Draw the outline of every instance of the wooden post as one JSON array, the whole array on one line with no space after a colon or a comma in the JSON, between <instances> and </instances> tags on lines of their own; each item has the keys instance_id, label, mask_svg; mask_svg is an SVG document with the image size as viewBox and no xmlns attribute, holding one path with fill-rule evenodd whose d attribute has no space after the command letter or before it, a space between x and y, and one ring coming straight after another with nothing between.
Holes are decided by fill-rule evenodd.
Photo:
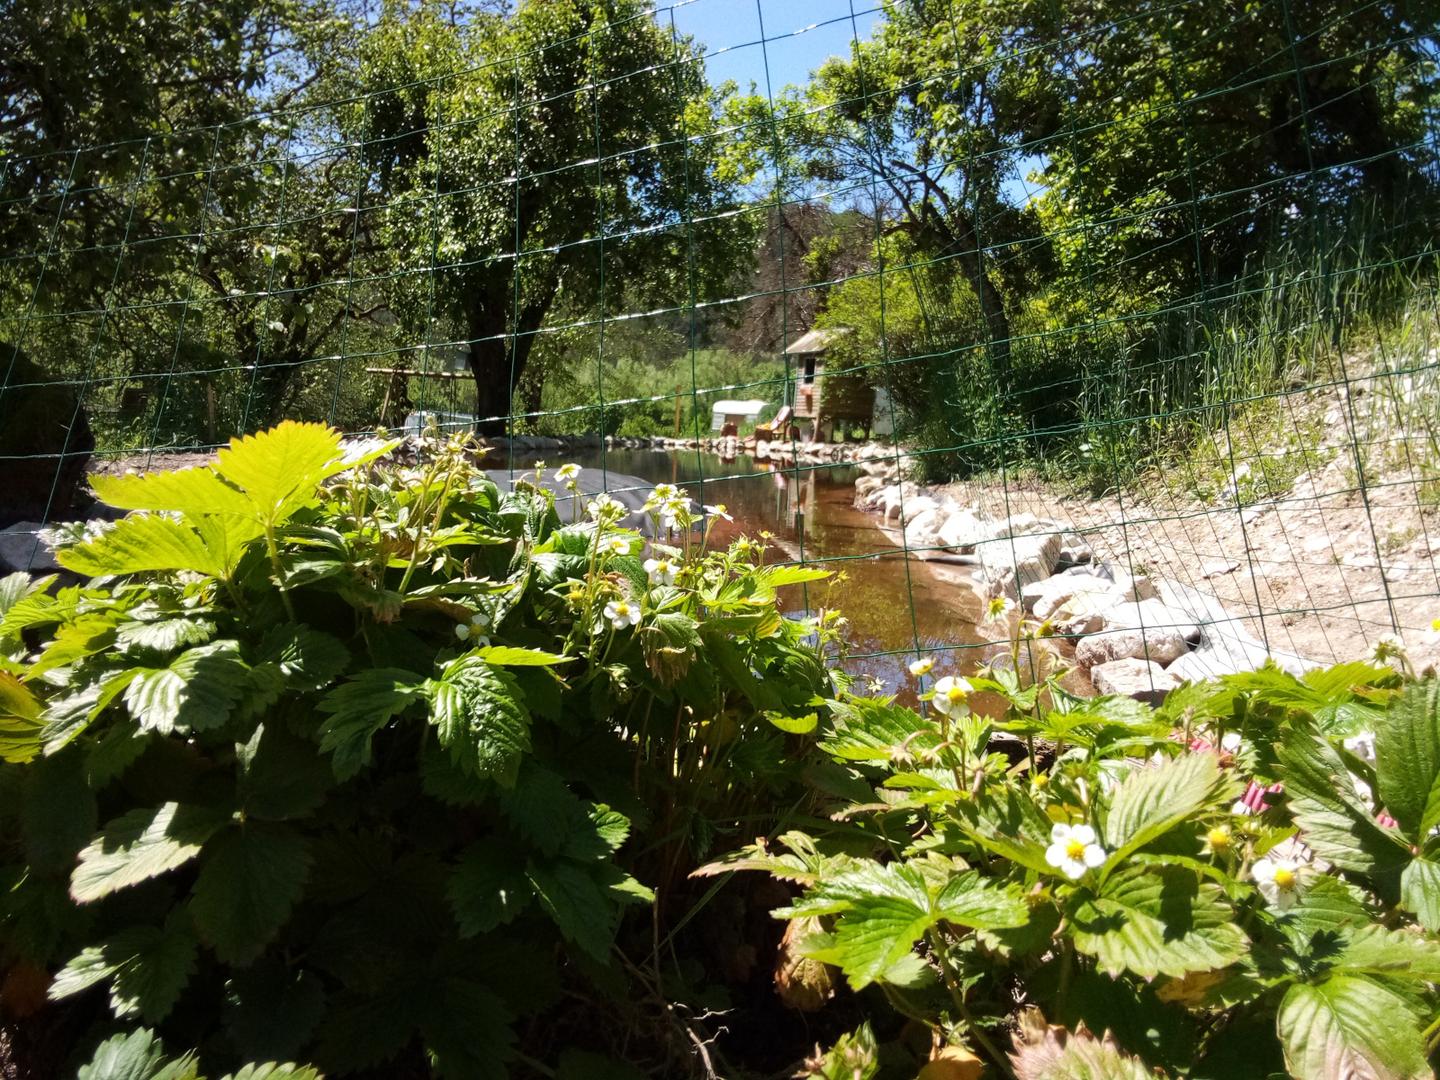
<instances>
[{"instance_id":1,"label":"wooden post","mask_svg":"<svg viewBox=\"0 0 1440 1080\"><path fill-rule=\"evenodd\" d=\"M674 412L674 435L678 438L681 432L681 384L675 384Z\"/></svg>"}]
</instances>

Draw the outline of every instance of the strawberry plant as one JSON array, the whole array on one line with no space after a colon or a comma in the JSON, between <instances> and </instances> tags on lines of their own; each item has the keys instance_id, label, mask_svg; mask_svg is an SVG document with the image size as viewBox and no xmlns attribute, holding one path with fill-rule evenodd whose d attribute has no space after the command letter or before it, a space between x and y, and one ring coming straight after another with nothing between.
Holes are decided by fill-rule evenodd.
<instances>
[{"instance_id":1,"label":"strawberry plant","mask_svg":"<svg viewBox=\"0 0 1440 1080\"><path fill-rule=\"evenodd\" d=\"M809 1075L883 1077L1009 1075L1028 1080L1088 1077L1428 1077L1440 1034L1440 838L1440 681L1413 681L1386 667L1350 663L1297 678L1272 668L1175 690L1158 710L1125 698L1081 699L1062 690L1055 670L1028 686L1012 664L926 686L924 714L885 699L841 694L816 732L833 826L784 833L702 867L702 876L759 869L792 886L796 898L774 914L789 921L797 955L790 965L823 991L842 976L871 1023L811 1063ZM915 1024L930 1031L917 1045Z\"/></svg>"},{"instance_id":2,"label":"strawberry plant","mask_svg":"<svg viewBox=\"0 0 1440 1080\"><path fill-rule=\"evenodd\" d=\"M461 439L433 445L417 466L387 461L392 442L348 447L324 425L288 423L223 448L214 462L182 471L94 478L96 495L128 516L65 542L57 557L79 584L12 576L0 585L0 972L31 1026L57 1026L70 1056L47 1066L89 1078L302 1077L329 1075L504 1077L513 1069L576 1076L614 1051L602 1022L577 1030L576 1011L621 1017L614 1025L671 1075L693 1056L692 1036L658 988L659 950L695 913L679 903L697 856L770 827L773 806L805 800L781 728L807 725L833 682L820 656L828 625L781 616L775 589L822 575L763 563L764 549L744 541L715 552L691 534L682 492L656 501L683 544L649 543L603 495L563 526L549 491L524 478L502 493Z\"/></svg>"}]
</instances>

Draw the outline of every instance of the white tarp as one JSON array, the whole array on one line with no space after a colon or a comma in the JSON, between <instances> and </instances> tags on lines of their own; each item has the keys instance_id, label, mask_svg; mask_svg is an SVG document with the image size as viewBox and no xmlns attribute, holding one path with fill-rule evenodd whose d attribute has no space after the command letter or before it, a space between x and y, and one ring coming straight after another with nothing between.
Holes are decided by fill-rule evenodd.
<instances>
[{"instance_id":1,"label":"white tarp","mask_svg":"<svg viewBox=\"0 0 1440 1080\"><path fill-rule=\"evenodd\" d=\"M768 406L768 402L761 400L720 400L712 404L712 431L719 431L727 420L733 420L738 424L744 423L751 424L757 421L761 412Z\"/></svg>"}]
</instances>

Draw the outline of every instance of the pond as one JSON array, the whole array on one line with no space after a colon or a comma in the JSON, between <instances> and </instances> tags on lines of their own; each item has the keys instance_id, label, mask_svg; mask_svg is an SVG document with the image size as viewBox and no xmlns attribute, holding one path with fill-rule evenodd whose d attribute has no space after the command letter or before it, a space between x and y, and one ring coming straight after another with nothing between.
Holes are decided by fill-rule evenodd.
<instances>
[{"instance_id":1,"label":"pond","mask_svg":"<svg viewBox=\"0 0 1440 1080\"><path fill-rule=\"evenodd\" d=\"M765 531L773 534L771 558L803 562L836 571L833 580L791 590L785 600L791 615L836 607L848 618L849 670L878 678L888 691L909 697L913 681L905 667L918 655L936 655L936 675L973 668L977 657L970 647L985 640L976 630L966 592L950 577L961 570L909 558L876 525L878 518L853 507L855 466L830 464L780 465L743 456L728 461L706 453L599 448L546 458L547 470L569 461L609 473L643 478L649 484L668 482L683 487L697 504L724 504L735 521L715 523L711 533L712 546ZM534 461L516 458L517 474Z\"/></svg>"}]
</instances>

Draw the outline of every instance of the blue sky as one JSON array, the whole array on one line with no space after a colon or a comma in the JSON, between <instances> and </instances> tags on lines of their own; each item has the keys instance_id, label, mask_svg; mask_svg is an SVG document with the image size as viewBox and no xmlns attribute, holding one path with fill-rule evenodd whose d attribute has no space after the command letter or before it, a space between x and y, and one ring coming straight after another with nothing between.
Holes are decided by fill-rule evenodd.
<instances>
[{"instance_id":1,"label":"blue sky","mask_svg":"<svg viewBox=\"0 0 1440 1080\"><path fill-rule=\"evenodd\" d=\"M767 59L772 88L777 91L787 83L804 83L809 73L831 55L848 55L856 31L862 39L867 37L879 17L879 0L757 0L729 0L689 0L672 7L675 25L682 32L694 35L706 48L708 74L713 83L733 78L743 87L753 80L761 93L765 92ZM671 14L663 8L656 15L662 25L668 24Z\"/></svg>"}]
</instances>

